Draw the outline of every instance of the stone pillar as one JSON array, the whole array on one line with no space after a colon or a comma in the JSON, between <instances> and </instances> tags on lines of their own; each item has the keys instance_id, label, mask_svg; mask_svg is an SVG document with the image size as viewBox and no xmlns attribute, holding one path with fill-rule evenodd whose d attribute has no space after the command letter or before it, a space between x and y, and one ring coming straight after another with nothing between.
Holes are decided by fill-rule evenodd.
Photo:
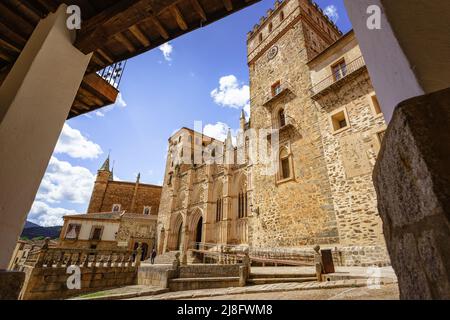
<instances>
[{"instance_id":1,"label":"stone pillar","mask_svg":"<svg viewBox=\"0 0 450 320\"><path fill-rule=\"evenodd\" d=\"M400 104L396 109L384 139L373 174L373 178L378 196L378 207L383 223L384 233L392 264L398 277L401 299L450 299L450 88L442 91L408 100Z\"/></svg>"},{"instance_id":2,"label":"stone pillar","mask_svg":"<svg viewBox=\"0 0 450 320\"><path fill-rule=\"evenodd\" d=\"M24 224L27 215L31 207L50 158L79 87L91 56L83 54L72 45L76 35L75 31L68 30L66 26L66 8L63 4L55 13L40 21L16 62L0 88L0 221L0 269L6 268Z\"/></svg>"},{"instance_id":3,"label":"stone pillar","mask_svg":"<svg viewBox=\"0 0 450 320\"><path fill-rule=\"evenodd\" d=\"M450 80L450 63L445 63L450 55L450 47L448 41L450 34L448 23L450 16L450 2L446 0L422 1L400 0L345 0L346 8L370 74L371 79L387 122L391 120L394 109L399 103L409 98L441 90L448 87ZM380 8L381 20L380 29L369 29L368 24L373 14L366 11L373 8Z\"/></svg>"}]
</instances>

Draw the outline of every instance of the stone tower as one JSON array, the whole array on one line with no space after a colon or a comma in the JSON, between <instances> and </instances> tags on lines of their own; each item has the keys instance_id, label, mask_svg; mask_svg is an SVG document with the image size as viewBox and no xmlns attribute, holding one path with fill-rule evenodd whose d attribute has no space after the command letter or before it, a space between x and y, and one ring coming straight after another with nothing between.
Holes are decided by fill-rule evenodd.
<instances>
[{"instance_id":1,"label":"stone tower","mask_svg":"<svg viewBox=\"0 0 450 320\"><path fill-rule=\"evenodd\" d=\"M257 163L252 168L253 190L252 194L253 214L249 227L249 244L264 247L294 247L315 244L332 244L339 243L338 229L333 204L322 142L317 109L310 97L309 91L311 87L310 71L306 63L317 54L340 38L341 33L333 23L326 17L318 6L307 0L276 1L274 9L269 10L266 17L262 17L260 21L248 35L248 63L250 71L251 109L250 127L257 130L271 128L279 130L278 173L270 175L260 174L264 166Z\"/></svg>"},{"instance_id":2,"label":"stone tower","mask_svg":"<svg viewBox=\"0 0 450 320\"><path fill-rule=\"evenodd\" d=\"M112 171L110 169L110 160L109 155L103 164L99 170L98 170L96 179L90 201L87 213L96 213L101 212L101 208L105 194L109 181L112 181L113 179Z\"/></svg>"}]
</instances>

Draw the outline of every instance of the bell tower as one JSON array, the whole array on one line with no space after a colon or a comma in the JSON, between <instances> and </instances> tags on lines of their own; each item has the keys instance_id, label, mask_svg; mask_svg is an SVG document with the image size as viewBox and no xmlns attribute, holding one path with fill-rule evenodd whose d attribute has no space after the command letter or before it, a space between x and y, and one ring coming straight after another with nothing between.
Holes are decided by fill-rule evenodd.
<instances>
[{"instance_id":1,"label":"bell tower","mask_svg":"<svg viewBox=\"0 0 450 320\"><path fill-rule=\"evenodd\" d=\"M113 175L110 169L110 159L109 154L105 161L99 170L98 170L96 179L92 193L87 213L97 213L101 212L104 197L109 181L113 181Z\"/></svg>"}]
</instances>

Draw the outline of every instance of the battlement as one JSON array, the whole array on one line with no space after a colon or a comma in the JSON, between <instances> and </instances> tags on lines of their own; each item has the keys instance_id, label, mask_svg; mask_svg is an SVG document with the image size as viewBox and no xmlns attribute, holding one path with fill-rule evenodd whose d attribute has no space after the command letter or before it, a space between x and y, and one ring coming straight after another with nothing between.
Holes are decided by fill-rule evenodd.
<instances>
[{"instance_id":1,"label":"battlement","mask_svg":"<svg viewBox=\"0 0 450 320\"><path fill-rule=\"evenodd\" d=\"M266 16L261 17L259 23L254 25L253 29L247 33L247 40L249 41L259 33L264 27L268 21L272 20L273 16L279 14L286 15L287 13L282 12L282 8L290 1L297 1L295 0L276 0L273 9L271 8L268 10ZM342 33L333 21L324 13L322 9L318 4L311 0L296 0L300 2L298 3L304 2L317 14L327 23L328 27L335 31L340 35L342 35ZM307 15L311 15L311 11L306 10ZM301 6L303 10L305 10L305 6ZM283 20L284 17L280 17L280 20Z\"/></svg>"}]
</instances>

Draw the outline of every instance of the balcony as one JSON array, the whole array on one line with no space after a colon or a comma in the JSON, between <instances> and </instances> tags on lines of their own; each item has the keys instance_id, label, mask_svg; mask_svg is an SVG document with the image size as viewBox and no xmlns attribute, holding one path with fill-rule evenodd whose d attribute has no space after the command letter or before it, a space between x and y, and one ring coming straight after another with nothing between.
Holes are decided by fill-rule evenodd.
<instances>
[{"instance_id":1,"label":"balcony","mask_svg":"<svg viewBox=\"0 0 450 320\"><path fill-rule=\"evenodd\" d=\"M280 84L280 86L274 91L270 92L270 93L265 95L263 101L263 106L268 107L272 106L274 102L275 102L293 92L292 91L291 89L292 87L288 82L284 82Z\"/></svg>"},{"instance_id":2,"label":"balcony","mask_svg":"<svg viewBox=\"0 0 450 320\"><path fill-rule=\"evenodd\" d=\"M119 92L119 86L125 67L126 61L120 61L122 62L115 63L97 72L86 74L81 84L70 112L68 118L72 118L101 108L115 103Z\"/></svg>"},{"instance_id":3,"label":"balcony","mask_svg":"<svg viewBox=\"0 0 450 320\"><path fill-rule=\"evenodd\" d=\"M319 82L313 86L310 90L311 98L315 99L319 98L330 91L341 86L349 80L353 78L366 68L365 62L362 55L360 57L347 64L336 73L332 74Z\"/></svg>"}]
</instances>

